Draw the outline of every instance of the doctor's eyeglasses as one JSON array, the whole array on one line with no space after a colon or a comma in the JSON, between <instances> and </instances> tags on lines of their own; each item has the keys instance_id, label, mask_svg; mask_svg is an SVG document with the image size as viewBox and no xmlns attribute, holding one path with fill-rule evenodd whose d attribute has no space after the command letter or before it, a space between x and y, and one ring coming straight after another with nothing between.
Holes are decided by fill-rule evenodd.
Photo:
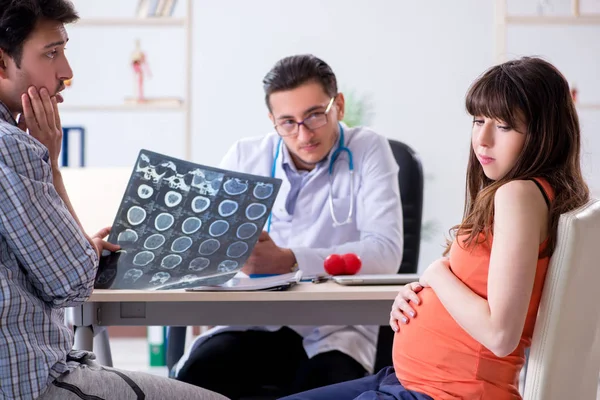
<instances>
[{"instance_id":1,"label":"doctor's eyeglasses","mask_svg":"<svg viewBox=\"0 0 600 400\"><path fill-rule=\"evenodd\" d=\"M323 111L313 112L301 121L297 122L291 118L283 120L274 126L278 134L283 137L298 135L300 125L304 125L308 130L313 131L327 124L328 120L328 114L331 109L336 96L333 96L329 102L324 112Z\"/></svg>"}]
</instances>

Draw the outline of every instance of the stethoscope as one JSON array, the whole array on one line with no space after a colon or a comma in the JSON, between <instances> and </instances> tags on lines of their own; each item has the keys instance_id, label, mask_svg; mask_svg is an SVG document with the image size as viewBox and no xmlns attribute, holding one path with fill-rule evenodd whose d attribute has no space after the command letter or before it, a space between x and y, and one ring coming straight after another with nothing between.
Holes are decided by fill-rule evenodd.
<instances>
[{"instance_id":1,"label":"stethoscope","mask_svg":"<svg viewBox=\"0 0 600 400\"><path fill-rule=\"evenodd\" d=\"M333 153L329 162L328 172L329 176L329 206L332 219L334 221L333 226L336 227L351 223L354 209L354 173L353 156L351 150L344 145L344 131L343 126L339 123L340 133L338 147ZM347 153L348 157L350 181L350 206L348 214L345 221L341 222L336 218L333 201L333 170L334 164L337 159L343 152ZM271 178L275 178L277 162L283 144L282 142L282 138L279 138L275 155L272 166L271 174ZM267 232L270 233L272 213L269 216L267 223Z\"/></svg>"}]
</instances>

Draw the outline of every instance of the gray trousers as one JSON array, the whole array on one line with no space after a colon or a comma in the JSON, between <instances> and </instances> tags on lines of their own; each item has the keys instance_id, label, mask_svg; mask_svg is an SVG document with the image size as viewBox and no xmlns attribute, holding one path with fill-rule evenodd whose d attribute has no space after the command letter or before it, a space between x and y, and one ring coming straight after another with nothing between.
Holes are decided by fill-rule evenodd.
<instances>
[{"instance_id":1,"label":"gray trousers","mask_svg":"<svg viewBox=\"0 0 600 400\"><path fill-rule=\"evenodd\" d=\"M219 394L204 389L171 379L140 372L130 372L102 366L95 361L87 359L83 361L80 367L69 373L64 374L54 381L38 400L146 400L163 400L167 399L180 400L226 400L227 398Z\"/></svg>"}]
</instances>

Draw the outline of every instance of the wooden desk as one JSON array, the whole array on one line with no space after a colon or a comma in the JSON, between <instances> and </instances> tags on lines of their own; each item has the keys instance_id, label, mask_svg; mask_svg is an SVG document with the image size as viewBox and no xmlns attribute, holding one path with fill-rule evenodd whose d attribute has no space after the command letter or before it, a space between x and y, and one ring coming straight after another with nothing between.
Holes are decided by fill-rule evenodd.
<instances>
[{"instance_id":1,"label":"wooden desk","mask_svg":"<svg viewBox=\"0 0 600 400\"><path fill-rule=\"evenodd\" d=\"M75 348L93 351L94 333L92 326L130 326L134 325L151 326L230 325L384 325L388 323L392 302L402 286L341 286L331 281L319 284L301 283L286 291L262 292L186 292L182 290L168 291L95 290L86 304L73 309L72 318L75 328ZM98 354L101 363L104 356Z\"/></svg>"}]
</instances>

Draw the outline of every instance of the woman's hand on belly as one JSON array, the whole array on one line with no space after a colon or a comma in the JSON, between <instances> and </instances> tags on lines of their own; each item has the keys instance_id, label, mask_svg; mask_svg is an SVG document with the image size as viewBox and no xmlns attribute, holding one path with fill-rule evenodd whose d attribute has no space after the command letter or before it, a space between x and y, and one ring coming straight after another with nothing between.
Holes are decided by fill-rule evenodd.
<instances>
[{"instance_id":1,"label":"woman's hand on belly","mask_svg":"<svg viewBox=\"0 0 600 400\"><path fill-rule=\"evenodd\" d=\"M400 291L396 297L390 313L390 327L397 333L400 329L400 323L405 324L409 323L409 318L416 318L416 310L408 303L411 302L419 306L420 302L419 296L416 294L423 289L422 285L418 282L411 282L413 283L406 284Z\"/></svg>"}]
</instances>

